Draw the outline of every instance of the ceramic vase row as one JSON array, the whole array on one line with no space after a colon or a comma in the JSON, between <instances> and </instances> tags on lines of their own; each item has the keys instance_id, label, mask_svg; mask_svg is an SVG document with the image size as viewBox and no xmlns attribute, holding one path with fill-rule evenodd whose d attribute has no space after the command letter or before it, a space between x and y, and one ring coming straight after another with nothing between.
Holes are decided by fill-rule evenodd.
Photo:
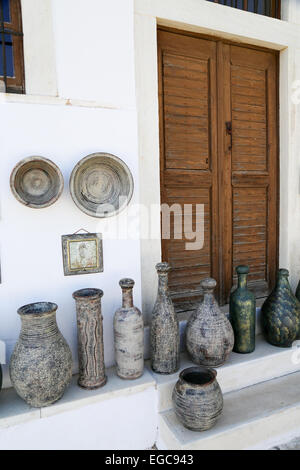
<instances>
[{"instance_id":1,"label":"ceramic vase row","mask_svg":"<svg viewBox=\"0 0 300 470\"><path fill-rule=\"evenodd\" d=\"M31 406L36 407L46 407L56 402L62 397L72 378L73 363L71 351L66 341L59 330L56 320L57 305L49 302L41 302L23 306L18 310L21 320L21 331L10 360L10 376L12 384L19 396ZM101 311L101 299L104 293L99 289L82 289L72 293L76 303L78 349L79 374L78 385L83 388L92 390L104 386L107 380L104 361L103 324L103 319ZM144 363L144 327L142 314L133 304L132 292L135 281L129 279L121 279L120 285L122 289L123 299L122 307L116 311L114 318L115 355L118 375L124 379L135 379L143 375ZM2 370L0 366L0 390L2 383Z\"/></svg>"}]
</instances>

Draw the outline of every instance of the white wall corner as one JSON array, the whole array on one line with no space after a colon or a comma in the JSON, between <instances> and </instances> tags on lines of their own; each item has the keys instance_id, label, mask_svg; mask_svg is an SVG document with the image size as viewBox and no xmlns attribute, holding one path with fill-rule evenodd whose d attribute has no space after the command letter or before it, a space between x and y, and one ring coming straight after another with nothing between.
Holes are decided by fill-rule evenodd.
<instances>
[{"instance_id":1,"label":"white wall corner","mask_svg":"<svg viewBox=\"0 0 300 470\"><path fill-rule=\"evenodd\" d=\"M299 0L283 0L281 3L281 16L282 20L297 24L300 24L300 4Z\"/></svg>"},{"instance_id":2,"label":"white wall corner","mask_svg":"<svg viewBox=\"0 0 300 470\"><path fill-rule=\"evenodd\" d=\"M36 95L57 96L56 72L52 14L52 0L21 0L24 41L25 84L26 94Z\"/></svg>"},{"instance_id":3,"label":"white wall corner","mask_svg":"<svg viewBox=\"0 0 300 470\"><path fill-rule=\"evenodd\" d=\"M142 298L143 311L148 321L156 298L157 275L155 266L161 259L160 200L160 179L159 156L159 119L157 71L157 25L154 17L135 14L135 46L136 80L138 119L139 170L140 186L140 202L151 214L151 223L146 226L150 218L141 219L141 231L142 235L141 246L141 264Z\"/></svg>"}]
</instances>

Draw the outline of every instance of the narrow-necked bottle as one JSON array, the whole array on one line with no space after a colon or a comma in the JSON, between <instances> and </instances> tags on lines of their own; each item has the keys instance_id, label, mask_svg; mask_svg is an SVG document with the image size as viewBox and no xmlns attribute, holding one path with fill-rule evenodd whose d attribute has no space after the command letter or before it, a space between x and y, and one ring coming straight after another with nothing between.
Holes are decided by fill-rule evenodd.
<instances>
[{"instance_id":1,"label":"narrow-necked bottle","mask_svg":"<svg viewBox=\"0 0 300 470\"><path fill-rule=\"evenodd\" d=\"M300 322L300 303L293 293L288 280L289 272L287 269L279 269L277 276L276 286L264 303L261 310L262 327L266 340L273 345L280 347L291 347L294 340L298 339Z\"/></svg>"},{"instance_id":2,"label":"narrow-necked bottle","mask_svg":"<svg viewBox=\"0 0 300 470\"><path fill-rule=\"evenodd\" d=\"M131 279L122 279L119 283L122 290L122 307L117 310L114 316L114 335L115 357L117 368L117 374L120 378L131 380L136 379L143 374L144 366L144 326L142 313L133 304L133 289L135 282Z\"/></svg>"},{"instance_id":3,"label":"narrow-necked bottle","mask_svg":"<svg viewBox=\"0 0 300 470\"><path fill-rule=\"evenodd\" d=\"M152 368L155 372L163 374L174 374L179 368L179 345L180 341L179 332L179 324L168 289L168 274L171 268L168 263L165 262L156 264L156 268L158 275L158 295L153 309L150 333L151 363Z\"/></svg>"},{"instance_id":4,"label":"narrow-necked bottle","mask_svg":"<svg viewBox=\"0 0 300 470\"><path fill-rule=\"evenodd\" d=\"M233 351L239 353L244 354L253 352L255 348L256 316L256 300L254 294L247 288L247 276L249 272L249 267L241 265L236 268L236 270L238 277L238 288L232 292L230 296L230 321L232 325L235 339Z\"/></svg>"},{"instance_id":5,"label":"narrow-necked bottle","mask_svg":"<svg viewBox=\"0 0 300 470\"><path fill-rule=\"evenodd\" d=\"M218 304L214 296L214 290L217 284L215 280L211 278L207 278L202 280L200 284L202 288L204 297L197 310L193 313L188 322L186 330L186 346L193 362L200 365L217 367L225 363L233 348L234 342L234 335L232 327L229 321L225 315L220 309Z\"/></svg>"}]
</instances>

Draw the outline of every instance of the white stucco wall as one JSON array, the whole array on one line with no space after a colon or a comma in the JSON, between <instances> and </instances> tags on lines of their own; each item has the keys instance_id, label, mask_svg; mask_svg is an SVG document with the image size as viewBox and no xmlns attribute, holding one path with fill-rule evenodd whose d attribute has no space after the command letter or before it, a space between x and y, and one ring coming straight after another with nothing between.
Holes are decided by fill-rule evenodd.
<instances>
[{"instance_id":1,"label":"white stucco wall","mask_svg":"<svg viewBox=\"0 0 300 470\"><path fill-rule=\"evenodd\" d=\"M62 332L72 348L74 358L77 362L75 304L71 294L74 290L86 287L96 287L104 290L103 305L105 349L106 365L114 364L112 319L115 310L121 305L121 291L118 282L122 277L131 277L136 280L134 294L136 306L140 306L140 257L139 240L106 240L105 235L118 220L121 225L125 218L124 213L104 221L87 216L76 207L71 198L68 187L69 176L75 164L86 155L99 151L115 154L125 161L133 173L135 189L131 205L138 201L138 173L137 128L135 105L133 27L133 4L131 0L87 0L83 3L79 0L60 0L48 2L48 19L52 33L42 31L52 42L35 46L34 57L25 56L29 96L0 96L1 128L0 190L1 206L0 230L2 282L0 286L0 339L7 343L7 362L19 333L20 320L15 310L23 304L40 300L48 300L58 303L58 322ZM30 155L40 155L50 158L61 168L65 181L65 190L58 202L46 209L37 210L28 208L18 203L10 191L9 180L11 170L18 161ZM104 273L64 277L61 249L61 235L75 233L80 227L92 232L104 233ZM35 64L43 59L44 46L56 54L55 67L57 71L51 85L44 73L47 69L35 70ZM29 30L28 24L23 27L29 44L36 35L36 29ZM34 4L43 2L31 0L23 0L23 8L34 11ZM59 97L49 98L54 95L53 84L57 81ZM9 385L6 366L4 385ZM53 64L49 63L49 73L53 72ZM28 10L24 20L28 19ZM43 15L42 28L45 20Z\"/></svg>"}]
</instances>

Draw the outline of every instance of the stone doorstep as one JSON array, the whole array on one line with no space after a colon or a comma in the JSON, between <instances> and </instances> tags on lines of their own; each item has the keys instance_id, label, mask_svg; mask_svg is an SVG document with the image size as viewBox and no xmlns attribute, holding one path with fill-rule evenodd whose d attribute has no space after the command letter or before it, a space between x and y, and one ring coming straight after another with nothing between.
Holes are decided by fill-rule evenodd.
<instances>
[{"instance_id":1,"label":"stone doorstep","mask_svg":"<svg viewBox=\"0 0 300 470\"><path fill-rule=\"evenodd\" d=\"M300 370L300 349L297 348L297 343L294 343L293 348L284 349L273 346L269 344L259 335L256 339L256 348L254 352L250 354L243 354L231 353L228 361L222 366L217 369L217 379L224 394L245 388L255 384L268 381ZM162 375L154 373L151 369L149 362L145 363L150 374L152 374L157 385L158 393L158 400L159 412L167 410L172 408L172 390L178 378L179 372L184 369L189 367L196 366L190 360L187 354L183 353L181 356L181 363L180 371L172 375Z\"/></svg>"},{"instance_id":2,"label":"stone doorstep","mask_svg":"<svg viewBox=\"0 0 300 470\"><path fill-rule=\"evenodd\" d=\"M235 435L230 433L232 429L239 429L238 435L254 423L287 411L291 406L294 411L300 427L300 394L298 404L297 397L291 393L296 389L300 389L300 374L292 373L300 369L299 365L293 363L291 356L297 352L296 344L292 349L279 349L268 344L258 336L256 349L254 353L247 355L243 355L232 353L227 363L218 369L218 379L225 396L225 404L224 413L217 426L199 437L199 433L193 433L185 429L181 428L172 410L172 390L178 377L178 373L166 377L152 372L147 361L143 376L135 381L125 381L116 376L115 367L107 369L108 382L104 387L93 391L83 390L77 386L77 377L74 376L71 384L61 400L49 407L38 409L32 408L19 398L13 389L3 390L0 395L0 429L70 411L103 401L141 392L150 387L157 388L159 407L159 448L163 449L167 441L168 449L177 448L191 448L188 446L206 446L227 445L229 449L235 441ZM184 353L181 359L181 369L193 365ZM295 381L295 377L299 382L295 388L289 380ZM278 394L276 386L281 382L287 386L280 385ZM294 390L286 394L285 388ZM250 428L252 433L256 434L256 429ZM247 405L246 410L242 409L245 402ZM268 411L268 407L271 403L273 407ZM276 376L282 379L273 380ZM265 439L265 433L260 436ZM249 445L253 442L249 438Z\"/></svg>"},{"instance_id":3,"label":"stone doorstep","mask_svg":"<svg viewBox=\"0 0 300 470\"><path fill-rule=\"evenodd\" d=\"M225 394L223 414L214 427L210 430L203 432L193 432L183 427L177 419L173 410L168 410L159 414L159 434L157 444L158 449L187 450L224 450L267 449L286 441L283 436L289 435L300 436L300 371L286 376L275 379L237 391Z\"/></svg>"}]
</instances>

